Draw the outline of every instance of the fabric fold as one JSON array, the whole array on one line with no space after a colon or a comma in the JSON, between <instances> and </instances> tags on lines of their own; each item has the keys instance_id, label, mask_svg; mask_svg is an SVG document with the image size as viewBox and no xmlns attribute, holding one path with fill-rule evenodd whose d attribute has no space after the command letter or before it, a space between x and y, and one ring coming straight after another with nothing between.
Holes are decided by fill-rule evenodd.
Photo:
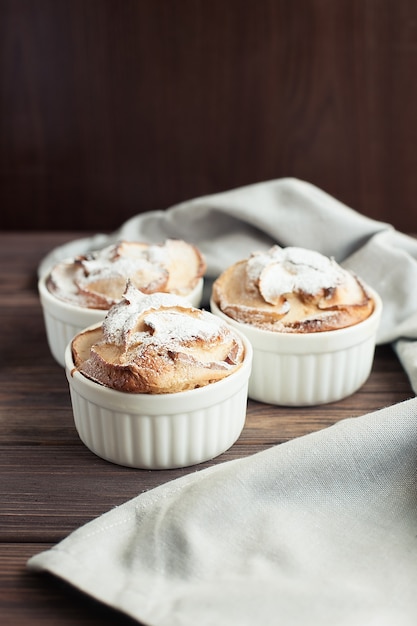
<instances>
[{"instance_id":1,"label":"fabric fold","mask_svg":"<svg viewBox=\"0 0 417 626\"><path fill-rule=\"evenodd\" d=\"M48 570L104 602L151 626L181 626L223 624L230 626L318 624L410 626L417 621L415 586L417 575L417 500L416 487L417 451L417 399L412 400L357 418L344 420L333 426L248 457L194 472L141 495L82 527L49 551L34 556L29 562L30 570Z\"/></svg>"},{"instance_id":2,"label":"fabric fold","mask_svg":"<svg viewBox=\"0 0 417 626\"><path fill-rule=\"evenodd\" d=\"M417 580L417 398L357 418L347 419L331 427L247 457L193 472L141 495L81 527L56 546L29 559L28 566L32 571L49 571L96 598L149 626L251 626L255 623L290 626L334 624L340 626L413 626L417 621L415 587ZM206 304L213 279L230 264L272 244L310 248L326 254L357 273L381 295L385 308L377 342L393 344L415 392L417 388L417 241L387 224L366 218L307 182L289 178L265 182L181 203L166 210L135 215L113 233L73 241L52 251L39 265L40 275L58 260L112 243L118 239L160 241L168 237L185 239L199 246L207 261Z\"/></svg>"},{"instance_id":3,"label":"fabric fold","mask_svg":"<svg viewBox=\"0 0 417 626\"><path fill-rule=\"evenodd\" d=\"M212 281L228 266L255 251L269 248L273 244L310 248L335 258L338 262L354 271L379 292L385 305L377 343L392 343L410 380L413 390L417 391L416 363L417 359L417 344L413 341L417 333L417 240L409 235L398 232L391 225L371 219L357 212L310 183L294 178L283 178L254 184L183 202L164 211L152 211L139 214L126 221L114 232L72 241L51 251L40 263L39 274L43 274L58 260L112 243L121 239L158 242L168 238L181 238L198 245L207 260L207 268L204 305L208 306ZM403 342L396 346L399 339L408 341L406 350Z\"/></svg>"}]
</instances>

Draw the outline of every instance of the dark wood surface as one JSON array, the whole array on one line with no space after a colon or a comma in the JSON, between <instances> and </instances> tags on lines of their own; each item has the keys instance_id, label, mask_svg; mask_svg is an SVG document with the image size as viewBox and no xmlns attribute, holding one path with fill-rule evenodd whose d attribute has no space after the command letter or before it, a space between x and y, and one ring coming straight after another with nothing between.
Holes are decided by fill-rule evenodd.
<instances>
[{"instance_id":1,"label":"dark wood surface","mask_svg":"<svg viewBox=\"0 0 417 626\"><path fill-rule=\"evenodd\" d=\"M122 0L0 0L0 229L72 229L113 230L126 219L141 211L166 208L183 200L273 178L295 176L315 184L363 214L394 224L399 230L416 233L417 161L417 3L413 0Z\"/></svg>"},{"instance_id":2,"label":"dark wood surface","mask_svg":"<svg viewBox=\"0 0 417 626\"><path fill-rule=\"evenodd\" d=\"M212 464L252 454L288 440L328 426L343 418L357 416L412 397L410 385L390 346L378 346L373 370L369 379L360 391L343 401L325 406L300 409L280 408L249 401L246 426L237 443L228 451L216 459L196 467L169 471L148 471L127 469L103 461L87 450L79 439L74 426L67 384L63 370L54 362L48 350L36 287L36 268L42 257L52 248L82 234L73 232L25 234L0 232L0 545L0 622L5 626L40 625L132 624L131 620L99 604L49 575L37 575L27 571L25 565L30 556L53 545L81 525L144 491L189 472L197 471Z\"/></svg>"}]
</instances>

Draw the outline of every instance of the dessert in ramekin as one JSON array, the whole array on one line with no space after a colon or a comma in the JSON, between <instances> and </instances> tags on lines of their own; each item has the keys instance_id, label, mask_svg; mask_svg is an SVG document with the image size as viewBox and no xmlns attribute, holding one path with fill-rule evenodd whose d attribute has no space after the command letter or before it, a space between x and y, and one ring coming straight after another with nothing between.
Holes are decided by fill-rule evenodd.
<instances>
[{"instance_id":1,"label":"dessert in ramekin","mask_svg":"<svg viewBox=\"0 0 417 626\"><path fill-rule=\"evenodd\" d=\"M38 288L43 311L48 343L53 356L60 365L65 366L64 354L66 346L72 337L86 327L103 320L108 309L121 299L128 280L144 293L166 292L186 297L194 306L199 306L202 298L204 276L206 265L202 255L196 246L185 241L168 239L164 243L156 244L123 241L110 245L103 249L60 262L54 266L50 272L39 280Z\"/></svg>"},{"instance_id":2,"label":"dessert in ramekin","mask_svg":"<svg viewBox=\"0 0 417 626\"><path fill-rule=\"evenodd\" d=\"M168 294L144 295L129 285L122 301L112 307L103 322L84 330L73 338L66 348L66 373L69 384L75 424L81 440L95 454L111 462L136 468L151 469L166 469L197 464L217 456L232 446L241 434L246 418L247 392L252 360L252 349L249 341L237 331L209 312L193 307L185 299Z\"/></svg>"},{"instance_id":3,"label":"dessert in ramekin","mask_svg":"<svg viewBox=\"0 0 417 626\"><path fill-rule=\"evenodd\" d=\"M253 253L248 259L241 260L224 271L212 285L211 311L242 332L252 343L254 354L248 394L252 399L272 404L290 406L316 405L337 401L350 395L360 388L368 378L372 367L377 333L383 305L378 294L354 274L344 269L332 259L314 251L293 247L284 248L274 246L266 252Z\"/></svg>"}]
</instances>

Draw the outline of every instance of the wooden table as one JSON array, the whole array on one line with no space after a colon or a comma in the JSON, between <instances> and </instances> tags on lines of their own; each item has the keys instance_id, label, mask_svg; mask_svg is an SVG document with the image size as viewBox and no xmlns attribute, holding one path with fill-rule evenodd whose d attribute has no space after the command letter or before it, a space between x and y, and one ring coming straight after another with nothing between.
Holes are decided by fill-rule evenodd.
<instances>
[{"instance_id":1,"label":"wooden table","mask_svg":"<svg viewBox=\"0 0 417 626\"><path fill-rule=\"evenodd\" d=\"M228 451L216 459L196 467L167 471L134 470L113 465L98 458L81 443L75 430L65 374L50 355L46 340L42 314L37 293L36 274L38 261L54 247L87 233L0 233L0 285L1 297L0 320L1 345L0 358L0 542L0 621L4 626L110 624L133 624L132 620L94 601L47 574L34 574L26 571L26 561L30 556L54 545L78 527L114 507L162 483L213 464L248 455L313 431L327 427L341 419L366 413L413 397L408 380L390 346L377 347L372 375L359 392L340 402L319 407L299 409L280 408L249 401L246 426L238 442Z\"/></svg>"}]
</instances>

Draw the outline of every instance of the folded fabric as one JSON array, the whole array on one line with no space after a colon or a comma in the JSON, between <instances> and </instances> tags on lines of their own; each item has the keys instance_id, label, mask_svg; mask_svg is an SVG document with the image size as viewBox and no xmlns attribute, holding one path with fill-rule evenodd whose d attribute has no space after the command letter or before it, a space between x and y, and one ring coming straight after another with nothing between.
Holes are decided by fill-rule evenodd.
<instances>
[{"instance_id":1,"label":"folded fabric","mask_svg":"<svg viewBox=\"0 0 417 626\"><path fill-rule=\"evenodd\" d=\"M257 623L266 626L336 625L351 626L414 626L417 622L417 501L416 492L417 444L417 402L416 398L359 418L345 420L334 426L242 459L226 462L162 485L108 512L70 535L53 549L33 557L28 564L32 570L48 570L96 598L151 626L252 626Z\"/></svg>"},{"instance_id":2,"label":"folded fabric","mask_svg":"<svg viewBox=\"0 0 417 626\"><path fill-rule=\"evenodd\" d=\"M414 626L417 622L417 540L417 398L358 418L345 420L330 428L297 439L252 456L197 471L141 495L78 529L54 548L31 558L27 566L34 571L48 570L92 596L150 626L235 626L272 625ZM185 202L163 212L149 212L133 217L114 233L76 240L51 252L40 264L39 273L45 272L56 260L93 249L122 238L157 242L171 236L197 243L208 261L206 298L212 281L227 265L275 243L316 249L352 269L380 293L385 307L377 342L394 344L415 391L417 387L417 241L386 224L366 218L308 183L293 179L280 179Z\"/></svg>"},{"instance_id":3,"label":"folded fabric","mask_svg":"<svg viewBox=\"0 0 417 626\"><path fill-rule=\"evenodd\" d=\"M207 267L205 299L207 304L212 281L229 265L247 256L253 251L267 248L276 243L282 246L295 246L313 249L335 258L338 262L354 271L379 292L383 300L384 310L377 343L392 343L412 384L413 390L417 391L417 299L417 239L397 231L391 225L365 217L309 183L294 178L284 178L246 186L233 190L184 202L166 210L146 212L133 217L110 235L101 234L73 241L52 251L40 263L39 274L45 273L57 260L96 248L121 239L159 242L169 237L184 239L197 244L206 257Z\"/></svg>"}]
</instances>

